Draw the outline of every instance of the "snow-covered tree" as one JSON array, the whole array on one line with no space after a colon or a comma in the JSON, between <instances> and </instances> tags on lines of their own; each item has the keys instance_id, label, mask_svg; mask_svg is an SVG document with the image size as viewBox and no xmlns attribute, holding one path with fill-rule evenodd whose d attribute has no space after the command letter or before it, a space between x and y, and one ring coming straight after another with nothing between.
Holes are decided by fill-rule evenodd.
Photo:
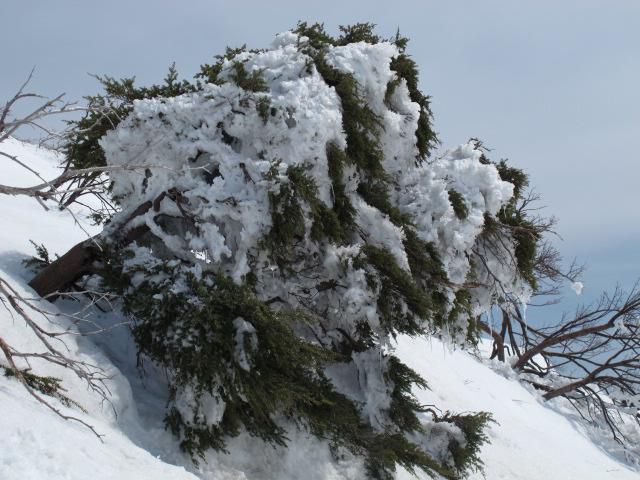
<instances>
[{"instance_id":1,"label":"snow-covered tree","mask_svg":"<svg viewBox=\"0 0 640 480\"><path fill-rule=\"evenodd\" d=\"M86 275L99 275L104 289L121 292L123 311L133 319L133 333L141 354L167 369L172 390L165 424L180 438L183 448L197 458L210 449L223 450L232 436L249 435L270 443L286 445L290 431L301 430L328 441L336 457L362 457L371 478L390 478L397 464L454 479L482 465L479 452L489 414L441 414L418 403L411 391L428 383L392 354L395 336L437 334L461 345L478 339L478 316L489 309L499 294L526 299L533 281L531 271L537 238L523 234L523 220L512 211L523 184L521 171L488 161L475 141L433 157L437 139L431 125L429 98L419 91L416 65L406 52L407 40L399 36L387 41L375 35L370 23L341 28L340 37L329 36L320 25L299 24L294 30L280 34L267 50L228 49L214 64L204 65L195 83L179 82L173 70L163 86L138 89L131 80L102 79L111 96L93 98L113 116L86 117L70 142L66 153L76 167L108 165L113 199L119 205L100 235L74 248L35 277L31 284L40 294L49 294Z\"/></svg>"}]
</instances>

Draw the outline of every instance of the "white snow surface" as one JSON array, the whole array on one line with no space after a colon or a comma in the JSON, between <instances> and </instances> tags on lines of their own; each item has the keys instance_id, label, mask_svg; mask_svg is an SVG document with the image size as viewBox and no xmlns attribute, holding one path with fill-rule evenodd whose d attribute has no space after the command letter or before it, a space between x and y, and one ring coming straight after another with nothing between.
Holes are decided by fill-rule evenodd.
<instances>
[{"instance_id":1,"label":"white snow surface","mask_svg":"<svg viewBox=\"0 0 640 480\"><path fill-rule=\"evenodd\" d=\"M105 404L80 381L64 370L33 362L34 372L61 377L68 396L82 405L88 413L64 407L55 398L50 401L66 413L74 415L93 425L102 436L102 443L88 429L77 423L63 420L31 398L16 380L0 376L0 403L3 413L0 417L0 478L4 480L50 480L121 479L186 480L323 479L362 479L362 464L347 457L338 463L332 461L326 445L301 433L291 432L289 449L256 448L256 444L244 436L229 441L230 455L219 454L208 456L208 463L195 466L179 450L177 443L161 424L167 396L161 373L150 368L143 379L135 367L136 352L126 328L95 336L70 336L65 339L73 357L96 363L113 377L109 382L111 405ZM496 421L489 429L490 443L482 449L486 479L531 480L623 480L640 478L640 474L629 466L615 460L589 438L574 418L563 414L564 408L560 403L543 404L538 395L522 386L508 367L479 360L465 351L452 349L436 339L414 339L398 337L395 354L427 379L431 390L416 392L420 402L459 412L491 411ZM28 239L46 243L51 253L63 253L75 243L86 238L86 233L67 212L45 211L33 199L3 196L0 200L0 218L5 227L0 232L0 275L24 296L36 296L26 284L30 275L20 262L34 253ZM3 150L36 167L49 178L55 175L56 157L50 152L10 139L2 145ZM0 312L3 337L16 346L36 349L39 345L19 318L13 319L4 307ZM5 164L2 170L2 184L27 185L36 180L15 165ZM111 323L121 320L109 314L96 317L96 321ZM71 308L68 304L52 305L42 301L41 305L51 310ZM250 334L250 327L239 323L238 331ZM82 227L90 234L97 230L86 222ZM397 479L413 478L407 472L399 471ZM473 480L484 478L478 473L472 475ZM75 218L82 220L82 211Z\"/></svg>"},{"instance_id":2,"label":"white snow surface","mask_svg":"<svg viewBox=\"0 0 640 480\"><path fill-rule=\"evenodd\" d=\"M129 380L112 362L112 354L127 355L127 345L114 345L111 352L98 346L97 339L70 335L65 340L71 357L98 365L112 378L109 382L112 406L102 403L98 396L87 389L85 384L66 370L47 363L31 361L34 373L61 378L67 395L86 409L86 413L64 406L54 399L50 402L68 415L76 416L93 426L103 436L101 441L87 428L75 422L65 421L33 399L16 380L0 375L0 403L3 413L0 418L0 480L83 480L89 478L97 480L151 478L185 480L198 478L181 466L176 466L159 459L165 456L163 441L173 451L176 446L161 428L145 430L141 425ZM0 218L4 226L0 231L0 276L9 282L23 297L38 297L26 284L31 275L20 262L35 254L29 240L46 244L51 254L63 254L76 243L87 238L87 233L97 233L81 212L45 211L35 200L24 197L0 196ZM58 160L51 152L11 139L1 145L2 151L16 156L49 179L56 175ZM2 337L11 345L23 351L42 351L42 346L17 315L13 318L4 306L0 306L0 329ZM36 177L15 164L3 160L0 182L7 185L26 186L41 183ZM55 314L57 307L41 300L38 304ZM146 436L155 444L154 448L141 448ZM51 328L42 318L30 312L44 327ZM69 328L69 323L61 320L57 330ZM0 363L7 365L3 355Z\"/></svg>"},{"instance_id":3,"label":"white snow surface","mask_svg":"<svg viewBox=\"0 0 640 480\"><path fill-rule=\"evenodd\" d=\"M486 360L482 361L465 351L450 349L437 340L427 341L403 337L399 339L397 347L400 358L426 378L431 389L419 393L418 398L425 404L435 404L454 411L491 411L496 422L489 429L490 444L483 448L482 458L485 463L487 479L610 480L640 479L640 473L613 459L585 435L579 422L571 417L568 410L559 402L543 403L537 394L516 381L514 372L503 364L493 364ZM483 475L475 474L469 478L481 479ZM411 478L409 474L397 476L403 479Z\"/></svg>"}]
</instances>

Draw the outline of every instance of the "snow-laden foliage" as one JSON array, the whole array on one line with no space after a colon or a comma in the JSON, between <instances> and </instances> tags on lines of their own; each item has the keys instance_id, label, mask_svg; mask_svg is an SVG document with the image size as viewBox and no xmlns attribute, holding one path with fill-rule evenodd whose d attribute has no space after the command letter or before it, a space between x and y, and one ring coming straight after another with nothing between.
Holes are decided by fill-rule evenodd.
<instances>
[{"instance_id":1,"label":"snow-laden foliage","mask_svg":"<svg viewBox=\"0 0 640 480\"><path fill-rule=\"evenodd\" d=\"M180 451L170 432L163 432L161 420L165 412L164 372L145 363L145 376L139 375L135 348L124 328L109 328L99 335L79 336L65 315L77 315L81 308L76 300L49 302L41 300L33 304L57 314L53 325L43 318L39 324L46 328L72 329L73 334L65 336L71 357L101 366L111 376L109 404L66 368L33 358L30 373L62 379L63 395L79 403L87 412L73 405L68 409L60 398L46 397L64 412L82 418L103 435L101 443L90 430L62 420L31 397L14 377L0 373L3 411L0 426L7 434L0 437L0 477L4 480L32 479L65 480L126 478L240 480L263 478L321 480L343 478L362 478L361 463L344 457L334 462L327 444L291 427L287 432L289 447L272 448L245 434L228 439L227 447L231 454L210 452L206 463L195 469ZM484 430L492 441L481 449L487 478L538 479L626 480L638 478L637 463L617 461L627 455L603 428L584 430L584 419L563 397L543 402L540 391L517 381L521 376L508 365L518 357L507 358L507 362L487 361L493 371L461 349L450 350L438 338L398 337L395 355L429 380L430 390L415 391L420 403L458 411L490 410L497 423ZM26 299L34 295L27 285L28 276L19 262L34 252L27 239L44 240L52 253L63 253L87 235L76 223L84 212L46 211L30 198L8 196L0 200L0 216L12 227L0 230L0 274ZM11 139L3 144L3 149L41 172L45 178L56 175L59 160L49 151ZM0 309L2 337L25 352L40 352L41 342L24 323L11 318L11 310ZM447 454L451 438L463 439L450 424L426 422L423 427L431 435L411 439L436 457ZM109 327L123 322L118 312L94 312L85 328L94 331L97 324ZM30 184L32 173L10 162L3 171L9 184ZM622 432L632 440L638 427L633 417ZM483 342L479 345L481 357L489 357L492 345ZM222 413L215 402L206 406L212 418ZM187 406L192 394L185 385L182 396ZM416 478L399 469L396 480ZM85 224L91 233L99 234L99 229ZM479 472L469 476L475 480L484 478ZM628 444L638 453L638 442ZM241 323L236 330L246 331Z\"/></svg>"},{"instance_id":2,"label":"snow-laden foliage","mask_svg":"<svg viewBox=\"0 0 640 480\"><path fill-rule=\"evenodd\" d=\"M418 91L416 66L405 52L406 40L381 41L367 24L346 28L337 40L318 27L302 24L295 30L278 35L270 49L258 51L230 50L214 66L203 66L203 82L181 94L134 101L129 116L99 141L109 166L146 165L147 169L112 171L112 193L122 209L105 228L105 237L117 228L145 233L123 247L123 233L105 247L103 279L123 291L125 311L135 319L134 334L141 353L167 368L172 390L166 423L190 453L203 456L208 448L224 449L230 437L247 434L275 444L287 444L287 432L296 427L328 441L336 458L346 455L364 458L370 476L388 479L396 464L453 478L481 465L478 453L488 415L429 414L413 397L411 388L428 386L422 378L393 355L389 341L398 334L422 335L436 332L460 344L476 337L475 316L489 309L496 296L509 294L525 299L531 282L522 268L531 254L508 229L489 228L513 201L514 187L472 142L435 157L428 156L435 143L426 96Z\"/></svg>"}]
</instances>

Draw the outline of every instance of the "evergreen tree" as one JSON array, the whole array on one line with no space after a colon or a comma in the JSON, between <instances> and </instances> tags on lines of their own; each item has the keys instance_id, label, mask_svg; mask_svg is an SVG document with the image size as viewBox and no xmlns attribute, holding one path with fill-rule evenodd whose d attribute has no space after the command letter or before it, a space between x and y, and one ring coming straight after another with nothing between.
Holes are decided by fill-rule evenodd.
<instances>
[{"instance_id":1,"label":"evergreen tree","mask_svg":"<svg viewBox=\"0 0 640 480\"><path fill-rule=\"evenodd\" d=\"M362 457L370 478L390 479L397 466L454 479L482 466L480 447L487 439L482 430L491 417L488 413L435 415L416 401L411 389L428 387L426 381L392 354L395 336L438 334L462 345L477 340L477 318L501 293L489 273L514 295L526 296L535 281L529 272L537 243L516 229L495 228L496 224L518 226L524 222L513 206L527 180L519 170L487 160L478 145L471 142L434 159L429 156L438 142L431 123L430 98L419 91L417 65L406 52L407 40L399 35L384 41L368 23L339 28L342 35L333 38L321 25L302 24L278 37L268 50L229 49L212 64L204 64L193 82L179 81L173 67L162 85L141 89L130 79L100 78L107 93L90 99L98 107L78 122L67 144L67 160L76 167L146 165L144 172L114 169L110 174L112 195L120 206L98 239L102 250L92 250L92 272L101 276L104 288L121 293L123 311L134 319L133 333L141 354L167 369L172 390L165 423L194 458L203 457L208 449L224 450L230 437L247 434L271 444L287 445L287 432L298 428L329 442L334 454Z\"/></svg>"}]
</instances>

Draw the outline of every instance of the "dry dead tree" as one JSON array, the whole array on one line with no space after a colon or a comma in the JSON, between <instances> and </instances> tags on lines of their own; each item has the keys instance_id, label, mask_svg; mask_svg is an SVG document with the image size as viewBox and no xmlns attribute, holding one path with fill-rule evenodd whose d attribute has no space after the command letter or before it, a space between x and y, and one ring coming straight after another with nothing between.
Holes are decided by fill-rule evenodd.
<instances>
[{"instance_id":1,"label":"dry dead tree","mask_svg":"<svg viewBox=\"0 0 640 480\"><path fill-rule=\"evenodd\" d=\"M512 368L528 374L527 381L544 392L543 397L547 399L563 397L570 401L583 416L596 423L604 423L611 431L615 440L621 442L625 439L620 427L624 413L638 419L638 399L640 395L640 294L637 283L630 292L626 293L619 287L611 294L604 293L594 305L580 307L571 318L564 317L555 324L539 328L523 325L518 312L513 316L506 315L502 321L509 323L514 319L527 334L520 353Z\"/></svg>"},{"instance_id":2,"label":"dry dead tree","mask_svg":"<svg viewBox=\"0 0 640 480\"><path fill-rule=\"evenodd\" d=\"M60 380L52 377L42 377L31 372L30 360L38 359L70 370L104 401L108 401L109 391L105 380L109 379L101 367L70 357L64 336L98 334L106 330L90 322L90 309L105 300L105 294L78 287L76 282L85 275L93 273L94 261L99 255L101 248L100 238L88 238L58 259L44 264L42 271L29 283L44 300L62 296L76 298L82 297L85 306L79 314L70 314L51 311L39 306L39 300L26 298L18 293L6 279L0 277L0 302L14 320L19 317L39 342L42 351L25 352L12 345L4 336L0 334L0 348L6 359L5 373L15 377L35 399L64 419L75 421L89 428L95 435L100 436L93 426L78 417L64 413L47 399L45 395L57 397L66 406L82 407L61 393ZM63 94L51 100L46 99L30 113L16 118L11 118L11 112L17 102L27 99L42 99L39 95L23 92L32 75L0 112L0 156L16 163L36 176L40 181L31 187L17 187L9 185L0 185L0 194L26 196L36 199L44 209L49 210L47 202L53 202L57 208L66 209L73 203L80 203L79 198L84 195L105 196L106 181L103 174L109 170L120 169L144 171L154 166L144 165L128 165L120 167L102 167L75 169L66 164L60 174L52 179L46 179L36 170L15 156L2 151L2 143L16 133L20 127L33 126L51 134L40 122L47 116L69 113L78 109L62 102ZM149 229L141 226L133 229L116 229L115 240L128 244ZM89 332L81 333L76 329L45 328L42 324L60 327L59 317L73 325L80 323L92 325ZM134 211L125 223L145 213L153 207L150 201ZM158 204L166 193L157 200Z\"/></svg>"},{"instance_id":3,"label":"dry dead tree","mask_svg":"<svg viewBox=\"0 0 640 480\"><path fill-rule=\"evenodd\" d=\"M543 392L543 399L565 397L582 417L594 424L605 426L619 443L625 443L626 438L622 430L623 423L632 417L639 421L640 393L640 291L638 283L627 294L618 286L612 294L603 293L595 304L579 307L573 316L564 315L540 327L527 323L523 309L530 306L545 306L559 302L564 284L577 282L585 268L573 261L567 268L563 268L561 255L542 235L552 233L554 221L538 218L531 222L532 235L539 237L534 267L535 287L530 303L525 306L517 299L507 293L496 276L489 275L499 293L495 308L501 317L497 327L482 317L478 319L479 327L493 338L492 357L504 362L510 354L513 368L522 373L524 380ZM481 260L489 252L494 256L503 255L505 263L516 260L505 257L507 248L492 243L492 237L484 237L484 244L477 247L473 252L480 257L480 264L488 268L488 263ZM538 198L530 196L518 208L527 208Z\"/></svg>"}]
</instances>

